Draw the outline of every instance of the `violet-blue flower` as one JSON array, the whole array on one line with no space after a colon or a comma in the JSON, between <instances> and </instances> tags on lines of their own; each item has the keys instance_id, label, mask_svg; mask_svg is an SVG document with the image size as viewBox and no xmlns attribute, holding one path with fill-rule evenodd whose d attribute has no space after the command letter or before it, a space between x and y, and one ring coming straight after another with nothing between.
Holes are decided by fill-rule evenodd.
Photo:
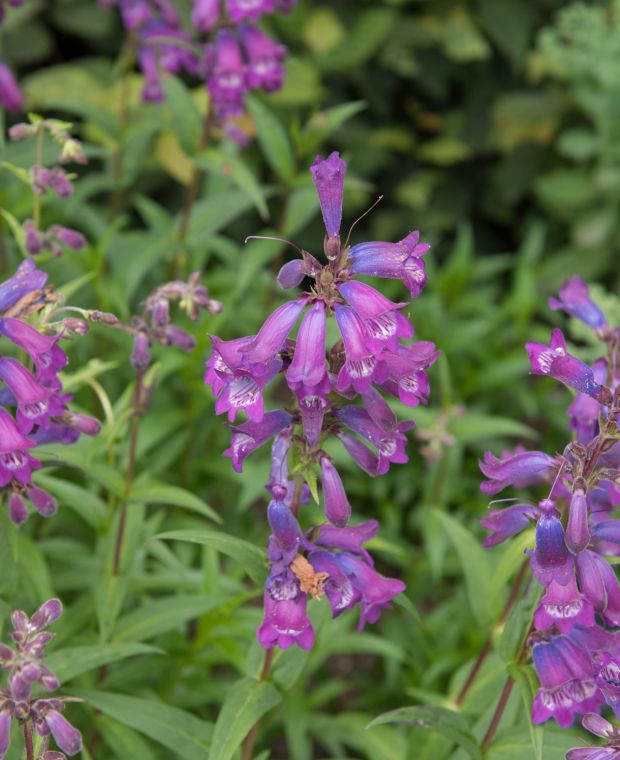
<instances>
[{"instance_id":1,"label":"violet-blue flower","mask_svg":"<svg viewBox=\"0 0 620 760\"><path fill-rule=\"evenodd\" d=\"M606 318L601 309L590 299L588 286L581 278L575 275L559 289L559 300L551 296L548 300L549 307L554 310L562 310L575 317L594 329L600 328L606 324Z\"/></svg>"}]
</instances>

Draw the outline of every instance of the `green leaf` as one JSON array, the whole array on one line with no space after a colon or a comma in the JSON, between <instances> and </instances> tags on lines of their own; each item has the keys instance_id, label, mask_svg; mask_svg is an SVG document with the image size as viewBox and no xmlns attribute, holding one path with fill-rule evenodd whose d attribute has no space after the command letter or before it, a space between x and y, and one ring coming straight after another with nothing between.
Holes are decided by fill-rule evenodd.
<instances>
[{"instance_id":1,"label":"green leaf","mask_svg":"<svg viewBox=\"0 0 620 760\"><path fill-rule=\"evenodd\" d=\"M153 538L185 541L209 546L237 561L255 582L260 583L264 580L266 568L266 560L264 552L252 543L221 532L206 530L195 531L191 530L179 530L159 534Z\"/></svg>"},{"instance_id":2,"label":"green leaf","mask_svg":"<svg viewBox=\"0 0 620 760\"><path fill-rule=\"evenodd\" d=\"M189 712L147 699L138 698L115 693L106 693L99 691L73 690L73 694L84 699L93 707L120 722L142 733L163 745L180 757L190 760L208 757L209 745L212 733L212 725L198 718Z\"/></svg>"},{"instance_id":3,"label":"green leaf","mask_svg":"<svg viewBox=\"0 0 620 760\"><path fill-rule=\"evenodd\" d=\"M387 723L395 723L406 724L417 727L427 728L440 734L451 740L464 750L473 760L479 760L482 756L478 743L469 729L468 724L463 715L444 708L431 706L412 706L389 711L380 715L368 724L367 729Z\"/></svg>"},{"instance_id":4,"label":"green leaf","mask_svg":"<svg viewBox=\"0 0 620 760\"><path fill-rule=\"evenodd\" d=\"M485 441L492 437L520 437L533 438L538 434L532 428L516 420L506 417L472 412L468 412L463 417L454 417L450 424L450 430L461 443L471 443L479 441Z\"/></svg>"},{"instance_id":5,"label":"green leaf","mask_svg":"<svg viewBox=\"0 0 620 760\"><path fill-rule=\"evenodd\" d=\"M368 107L364 101L354 101L336 106L314 114L305 126L299 137L301 152L305 155L309 155L315 152L324 141L339 127L358 113Z\"/></svg>"},{"instance_id":6,"label":"green leaf","mask_svg":"<svg viewBox=\"0 0 620 760\"><path fill-rule=\"evenodd\" d=\"M142 641L179 627L188 621L198 617L231 601L231 597L223 595L180 595L148 602L137 609L125 615L118 620L114 629L113 636L114 641Z\"/></svg>"},{"instance_id":7,"label":"green leaf","mask_svg":"<svg viewBox=\"0 0 620 760\"><path fill-rule=\"evenodd\" d=\"M121 576L113 575L110 569L108 569L98 584L95 591L97 616L101 638L105 640L109 638L109 635L121 610L127 589L127 581L125 576Z\"/></svg>"},{"instance_id":8,"label":"green leaf","mask_svg":"<svg viewBox=\"0 0 620 760\"><path fill-rule=\"evenodd\" d=\"M106 664L122 659L142 654L163 654L162 650L140 643L107 643L98 645L75 647L54 652L46 657L46 664L59 679L63 683L70 680L83 673Z\"/></svg>"},{"instance_id":9,"label":"green leaf","mask_svg":"<svg viewBox=\"0 0 620 760\"><path fill-rule=\"evenodd\" d=\"M76 511L82 519L86 521L93 529L97 530L102 526L107 511L105 503L96 495L85 488L67 480L63 480L49 475L37 474L37 484L56 497L61 508L66 506Z\"/></svg>"},{"instance_id":10,"label":"green leaf","mask_svg":"<svg viewBox=\"0 0 620 760\"><path fill-rule=\"evenodd\" d=\"M147 504L165 504L185 508L207 517L218 523L222 522L220 516L205 502L194 494L180 487L157 482L151 479L147 483L135 483L130 492L129 501L138 501Z\"/></svg>"},{"instance_id":11,"label":"green leaf","mask_svg":"<svg viewBox=\"0 0 620 760\"><path fill-rule=\"evenodd\" d=\"M267 161L272 169L288 185L294 177L295 165L292 147L285 131L281 123L269 108L259 100L253 97L247 97L246 102L253 117L256 125L258 141Z\"/></svg>"},{"instance_id":12,"label":"green leaf","mask_svg":"<svg viewBox=\"0 0 620 760\"><path fill-rule=\"evenodd\" d=\"M477 621L484 629L488 628L493 619L496 600L491 599L490 592L491 579L492 575L490 561L479 541L474 535L447 513L434 510L430 514L442 525L459 557L464 573L468 599L472 611Z\"/></svg>"},{"instance_id":13,"label":"green leaf","mask_svg":"<svg viewBox=\"0 0 620 760\"><path fill-rule=\"evenodd\" d=\"M274 685L267 682L262 682L249 678L242 678L231 687L227 694L215 725L209 760L230 760L252 727L266 712L280 703L282 697Z\"/></svg>"},{"instance_id":14,"label":"green leaf","mask_svg":"<svg viewBox=\"0 0 620 760\"><path fill-rule=\"evenodd\" d=\"M520 691L524 706L524 710L527 718L533 753L535 760L543 760L543 747L544 725L534 725L531 718L531 706L538 689L537 677L532 667L528 666L521 666L513 665L508 668L509 675L511 675Z\"/></svg>"},{"instance_id":15,"label":"green leaf","mask_svg":"<svg viewBox=\"0 0 620 760\"><path fill-rule=\"evenodd\" d=\"M263 190L260 184L245 162L237 156L226 154L214 149L210 149L200 153L196 157L196 163L202 167L229 177L233 182L254 204L262 219L267 219L269 214Z\"/></svg>"}]
</instances>

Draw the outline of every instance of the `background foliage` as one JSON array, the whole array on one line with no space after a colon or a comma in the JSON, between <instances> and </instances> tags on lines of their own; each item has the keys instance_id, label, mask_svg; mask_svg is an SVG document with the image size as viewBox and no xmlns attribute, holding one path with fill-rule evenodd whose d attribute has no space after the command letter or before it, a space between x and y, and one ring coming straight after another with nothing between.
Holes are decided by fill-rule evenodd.
<instances>
[{"instance_id":1,"label":"background foliage","mask_svg":"<svg viewBox=\"0 0 620 760\"><path fill-rule=\"evenodd\" d=\"M129 337L97 328L72 346L66 384L88 381L77 403L105 421L101 436L66 449L49 447L56 462L39 480L62 504L54 520L33 519L17 533L4 524L0 533L2 620L16 606L31 610L55 594L67 605L49 663L67 690L88 700L71 711L87 740L83 758L232 758L252 722L264 713L258 745L262 758L367 758L371 760L475 758L522 632L529 596L504 626L495 624L527 543L483 551L478 520L485 510L475 459L487 448L502 450L522 441L550 451L566 431L564 390L546 381L530 382L523 342L548 336L546 297L574 272L615 294L618 284L620 16L617 3L568 3L557 0L302 1L288 17L270 18L267 27L289 46L287 83L280 93L252 100L246 125L257 137L243 152L223 139L199 148L206 94L179 79L168 79L164 106L140 103L140 75L124 69L120 21L91 0L30 0L10 13L2 31L2 56L18 70L30 111L73 121L89 158L70 201L47 201L43 216L82 230L90 240L87 249L46 263L51 281L72 291L73 302L129 318L153 287L178 273L202 269L212 296L223 302L223 312L185 325L199 341L192 355L161 349L149 409L140 429L137 477L128 495L124 491L133 374L128 364ZM377 481L361 478L343 456L337 461L358 515L382 519L385 531L373 547L384 570L407 581L406 597L376 626L357 634L349 617L331 620L326 605L314 605L319 642L310 654L297 649L278 655L270 683L257 681L263 658L253 633L261 617L259 588L264 578L266 452L249 460L240 476L221 455L230 437L201 381L210 332L229 338L251 333L280 298L274 274L288 252L273 241L242 242L249 233L282 234L310 251L320 250L323 233L307 167L318 151L340 150L350 165L344 217L352 221L382 193L383 203L357 226L353 239L398 239L415 226L433 243L428 288L412 310L418 338L436 341L443 355L433 371L430 407L400 412L418 422L411 460ZM488 759L559 759L575 742L575 732L528 726L529 669L523 668ZM130 515L121 577L111 575L115 508L126 496ZM30 196L20 181L3 172L0 206L27 217ZM494 648L462 706L454 701L473 660L489 636ZM205 174L184 238L179 233L182 205L195 166ZM4 144L1 159L27 168L33 161L30 143ZM0 239L2 270L13 271L20 254L5 224ZM375 720L378 714L408 705L428 707ZM395 282L386 294L400 301L402 287ZM111 403L102 408L98 383ZM600 289L603 305L619 309Z\"/></svg>"}]
</instances>

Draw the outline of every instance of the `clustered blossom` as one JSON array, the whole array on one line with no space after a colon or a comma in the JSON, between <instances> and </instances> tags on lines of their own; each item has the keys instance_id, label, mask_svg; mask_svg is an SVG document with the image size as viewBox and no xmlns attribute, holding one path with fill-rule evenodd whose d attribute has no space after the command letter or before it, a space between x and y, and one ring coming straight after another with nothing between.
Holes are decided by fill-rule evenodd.
<instances>
[{"instance_id":1,"label":"clustered blossom","mask_svg":"<svg viewBox=\"0 0 620 760\"><path fill-rule=\"evenodd\" d=\"M519 488L546 482L551 484L549 495L536 505L524 503L490 511L481 523L491 532L484 545L493 546L535 524L535 548L529 552L532 572L545 591L533 615L532 657L541 685L532 705L532 719L537 724L552 718L562 727L572 726L576 716L583 716L583 726L609 741L607 748L575 749L568 753L569 760L591 760L618 757L618 732L597 714L607 704L620 719L620 639L615 631L620 625L620 585L609 558L620 556L620 521L612 516L620 502L620 443L618 439L618 421L620 414L620 377L618 366L620 347L620 328L610 326L599 306L590 299L588 286L576 276L560 289L560 297L549 299L550 308L567 312L591 327L606 349L605 356L588 365L569 352L562 330L553 329L549 344L530 342L526 344L532 373L550 376L577 392L568 409L569 424L576 436L558 457L538 451L505 452L499 459L487 453L479 466L488 480L481 485L482 492L492 495L511 485Z\"/></svg>"},{"instance_id":2,"label":"clustered blossom","mask_svg":"<svg viewBox=\"0 0 620 760\"><path fill-rule=\"evenodd\" d=\"M0 337L5 348L0 354L0 487L7 493L8 511L11 521L19 525L28 519L27 499L44 518L53 515L57 508L56 500L33 482L33 472L42 467L42 462L32 453L34 449L49 443L73 444L81 433L97 435L100 426L98 420L73 413L68 406L72 395L64 393L58 373L67 365L69 359L59 344L63 337L83 333L89 328L85 322L70 317L56 322L45 322L59 305L59 299L47 284L47 274L37 269L32 260L25 260L12 277L0 284ZM32 362L33 371L18 359L4 353L9 349Z\"/></svg>"},{"instance_id":3,"label":"clustered blossom","mask_svg":"<svg viewBox=\"0 0 620 760\"><path fill-rule=\"evenodd\" d=\"M76 700L61 697L31 698L32 685L37 682L46 692L56 691L60 685L55 675L43 664L46 645L54 638L54 634L44 630L62 615L62 604L57 598L45 602L30 618L20 609L12 614L13 631L11 635L13 648L0 643L0 666L8 672L8 688L0 688L0 758L4 758L9 748L11 724L14 719L21 725L28 724L39 736L43 737L42 760L62 760L66 755L75 756L82 749L82 738L80 733L62 714L67 702ZM47 751L50 734L62 752Z\"/></svg>"},{"instance_id":4,"label":"clustered blossom","mask_svg":"<svg viewBox=\"0 0 620 760\"><path fill-rule=\"evenodd\" d=\"M10 128L9 135L12 140L34 139L40 145L45 133L49 134L52 139L60 148L57 165L50 168L37 163L30 168L29 179L33 193L34 219L27 219L23 224L23 249L30 255L35 256L45 252L57 257L63 253L63 246L75 250L81 250L87 244L83 234L75 230L54 223L46 229L40 227L40 197L50 191L60 198L69 197L74 191L72 176L66 172L63 166L70 162L85 164L86 160L80 141L70 135L68 131L72 125L55 119L43 119L30 115L30 123L18 123Z\"/></svg>"},{"instance_id":5,"label":"clustered blossom","mask_svg":"<svg viewBox=\"0 0 620 760\"><path fill-rule=\"evenodd\" d=\"M271 93L282 86L284 75L283 62L287 49L253 25L262 15L289 11L298 0L194 0L191 18L192 26L191 32L183 29L177 12L169 0L100 0L104 6L118 5L124 26L136 35L138 40L138 60L145 79L142 95L144 101L164 102L162 75L184 72L203 80L211 98L211 106L218 122L226 127L229 134L234 137L241 131L228 119L244 114L244 96L248 91L259 88ZM206 42L201 35L208 35Z\"/></svg>"},{"instance_id":6,"label":"clustered blossom","mask_svg":"<svg viewBox=\"0 0 620 760\"><path fill-rule=\"evenodd\" d=\"M413 231L400 243L376 242L351 246L339 242L346 163L334 152L326 160L318 156L311 168L325 223L325 265L308 252L283 266L277 278L284 289L298 286L305 277L313 280L312 289L277 307L256 334L226 341L212 335L213 352L206 365L205 383L213 388L216 414L226 413L231 424L244 411L249 420L232 426L231 446L225 453L239 473L247 456L273 438L267 515L271 530L267 553L271 567L265 590L265 618L257 633L263 647L300 645L303 649L312 647L315 635L307 614L308 597L326 596L334 617L359 604L359 629L378 620L382 611L404 587L402 581L380 575L363 544L372 539L380 526L374 519L357 525L350 523L352 509L336 466L322 445L327 437L335 435L357 466L373 477L386 473L392 463L407 463L406 434L413 422L398 422L381 391L412 407L427 402L430 389L426 371L439 355L432 342L411 342L414 329L403 311L408 303L391 301L356 276L364 274L401 279L416 298L425 283L423 256L430 246L419 243L419 233ZM307 501L318 475L321 480L324 514L327 521L303 531L299 522L299 506ZM263 392L279 376L285 380L292 403L287 409L266 411ZM333 317L341 337L331 348L326 346L328 320ZM299 322L296 340L290 337Z\"/></svg>"}]
</instances>

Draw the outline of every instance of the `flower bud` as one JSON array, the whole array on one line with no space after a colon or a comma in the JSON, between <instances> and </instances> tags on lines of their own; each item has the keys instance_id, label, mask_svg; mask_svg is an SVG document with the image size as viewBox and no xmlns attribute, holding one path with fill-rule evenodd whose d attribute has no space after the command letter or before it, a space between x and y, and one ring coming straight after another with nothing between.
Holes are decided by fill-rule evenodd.
<instances>
[{"instance_id":1,"label":"flower bud","mask_svg":"<svg viewBox=\"0 0 620 760\"><path fill-rule=\"evenodd\" d=\"M133 349L130 358L130 363L135 370L144 369L150 364L150 353L149 349L150 343L148 336L142 331L136 333L134 340Z\"/></svg>"},{"instance_id":2,"label":"flower bud","mask_svg":"<svg viewBox=\"0 0 620 760\"><path fill-rule=\"evenodd\" d=\"M28 220L24 223L23 227L25 235L25 240L24 244L27 252L32 255L36 255L41 252L43 245L43 240L42 236L35 226L32 220Z\"/></svg>"},{"instance_id":3,"label":"flower bud","mask_svg":"<svg viewBox=\"0 0 620 760\"><path fill-rule=\"evenodd\" d=\"M188 333L181 328L174 325L168 325L166 329L166 336L169 341L185 351L190 351L194 349L195 345L195 339Z\"/></svg>"},{"instance_id":4,"label":"flower bud","mask_svg":"<svg viewBox=\"0 0 620 760\"><path fill-rule=\"evenodd\" d=\"M42 489L36 486L30 486L27 492L29 500L31 501L38 513L45 517L49 517L55 514L57 510L57 502L52 496Z\"/></svg>"},{"instance_id":5,"label":"flower bud","mask_svg":"<svg viewBox=\"0 0 620 760\"><path fill-rule=\"evenodd\" d=\"M84 248L86 244L86 237L81 233L72 229L58 225L53 225L49 228L48 232L63 244L74 250L80 250Z\"/></svg>"},{"instance_id":6,"label":"flower bud","mask_svg":"<svg viewBox=\"0 0 620 760\"><path fill-rule=\"evenodd\" d=\"M82 737L80 732L75 728L56 710L51 710L45 714L44 719L59 747L67 754L71 756L76 754L82 749Z\"/></svg>"},{"instance_id":7,"label":"flower bud","mask_svg":"<svg viewBox=\"0 0 620 760\"><path fill-rule=\"evenodd\" d=\"M9 507L8 512L10 520L16 525L20 525L26 522L28 518L28 513L23 498L18 493L13 492L9 499Z\"/></svg>"},{"instance_id":8,"label":"flower bud","mask_svg":"<svg viewBox=\"0 0 620 760\"><path fill-rule=\"evenodd\" d=\"M305 275L304 268L304 262L299 259L295 259L283 265L278 273L277 280L280 286L284 289L292 288L298 286L302 281Z\"/></svg>"},{"instance_id":9,"label":"flower bud","mask_svg":"<svg viewBox=\"0 0 620 760\"><path fill-rule=\"evenodd\" d=\"M588 507L586 491L582 488L575 488L571 499L565 539L568 549L574 554L581 552L587 547L590 540L590 533L588 523Z\"/></svg>"},{"instance_id":10,"label":"flower bud","mask_svg":"<svg viewBox=\"0 0 620 760\"><path fill-rule=\"evenodd\" d=\"M88 323L84 320L77 318L73 317L69 317L65 319L64 318L63 323L64 327L70 332L81 336L86 335L89 331L89 327Z\"/></svg>"},{"instance_id":11,"label":"flower bud","mask_svg":"<svg viewBox=\"0 0 620 760\"><path fill-rule=\"evenodd\" d=\"M101 428L101 424L99 420L95 418L70 412L68 412L63 416L63 420L71 427L86 435L95 436L99 434Z\"/></svg>"},{"instance_id":12,"label":"flower bud","mask_svg":"<svg viewBox=\"0 0 620 760\"><path fill-rule=\"evenodd\" d=\"M44 629L56 621L63 614L63 607L61 602L58 598L53 598L42 604L32 616L30 622L31 627L37 631Z\"/></svg>"}]
</instances>

